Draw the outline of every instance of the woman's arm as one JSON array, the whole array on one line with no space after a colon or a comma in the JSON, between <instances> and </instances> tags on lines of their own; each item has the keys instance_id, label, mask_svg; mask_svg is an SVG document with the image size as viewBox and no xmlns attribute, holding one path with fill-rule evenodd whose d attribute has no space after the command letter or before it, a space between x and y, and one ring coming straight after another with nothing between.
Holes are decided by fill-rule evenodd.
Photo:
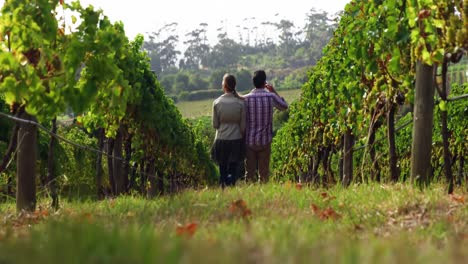
<instances>
[{"instance_id":1,"label":"woman's arm","mask_svg":"<svg viewBox=\"0 0 468 264\"><path fill-rule=\"evenodd\" d=\"M218 129L220 125L219 118L216 108L216 102L213 103L212 112L212 124L215 129Z\"/></svg>"},{"instance_id":2,"label":"woman's arm","mask_svg":"<svg viewBox=\"0 0 468 264\"><path fill-rule=\"evenodd\" d=\"M245 102L241 102L241 115L240 126L240 130L242 135L245 136L246 122L246 106Z\"/></svg>"}]
</instances>

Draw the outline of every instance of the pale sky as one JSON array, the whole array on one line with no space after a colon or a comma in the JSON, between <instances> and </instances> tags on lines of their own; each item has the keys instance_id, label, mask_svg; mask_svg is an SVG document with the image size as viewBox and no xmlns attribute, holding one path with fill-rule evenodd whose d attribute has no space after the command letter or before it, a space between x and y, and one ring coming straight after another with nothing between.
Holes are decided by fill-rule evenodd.
<instances>
[{"instance_id":1,"label":"pale sky","mask_svg":"<svg viewBox=\"0 0 468 264\"><path fill-rule=\"evenodd\" d=\"M198 27L199 23L207 23L210 42L216 40L216 29L222 26L221 21L225 21L226 29L229 36L234 37L238 35L237 25L244 27L246 22L251 24L259 24L265 21L278 21L282 19L292 20L296 26L304 26L306 14L313 8L326 11L333 14L344 9L344 6L351 0L233 0L229 1L219 0L164 0L160 1L140 0L80 0L83 5L91 4L97 8L101 8L112 21L120 20L124 23L127 36L133 39L136 34L155 31L168 23L177 22L181 40L186 33Z\"/></svg>"},{"instance_id":2,"label":"pale sky","mask_svg":"<svg viewBox=\"0 0 468 264\"><path fill-rule=\"evenodd\" d=\"M218 0L132 0L81 0L82 6L92 5L96 8L101 8L112 21L120 20L124 23L127 36L132 39L139 33L144 34L155 31L168 23L175 22L179 24L177 28L181 42L183 40L185 33L197 28L200 23L208 23L208 41L215 43L217 34L216 29L222 26L222 20L229 37L234 38L238 36L239 30L247 25L252 28L256 25L261 28L260 23L267 21L278 22L282 19L292 20L296 26L304 26L306 14L313 8L326 11L331 14L341 11L350 0L235 0L228 1ZM257 32L256 35L264 35L266 32ZM2 6L5 0L0 0ZM64 0L70 3L71 0Z\"/></svg>"}]
</instances>

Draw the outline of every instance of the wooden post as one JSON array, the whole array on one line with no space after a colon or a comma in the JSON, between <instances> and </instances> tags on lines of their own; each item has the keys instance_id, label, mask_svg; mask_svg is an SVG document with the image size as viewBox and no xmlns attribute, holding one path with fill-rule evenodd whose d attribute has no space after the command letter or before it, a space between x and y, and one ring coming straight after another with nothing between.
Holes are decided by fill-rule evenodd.
<instances>
[{"instance_id":1,"label":"wooden post","mask_svg":"<svg viewBox=\"0 0 468 264\"><path fill-rule=\"evenodd\" d=\"M55 152L55 147L57 143L57 139L53 136L50 136L49 146L48 153L48 167L47 184L51 195L52 201L51 207L56 210L59 208L59 200L57 188L56 175ZM56 134L57 133L57 129L56 116L52 121L52 133Z\"/></svg>"},{"instance_id":2,"label":"wooden post","mask_svg":"<svg viewBox=\"0 0 468 264\"><path fill-rule=\"evenodd\" d=\"M396 151L395 134L395 120L396 104L394 103L390 103L389 107L390 107L387 118L387 128L388 134L387 132L389 151L389 158L390 174L390 178L392 182L397 182L399 179L399 174L397 164L398 159Z\"/></svg>"},{"instance_id":3,"label":"wooden post","mask_svg":"<svg viewBox=\"0 0 468 264\"><path fill-rule=\"evenodd\" d=\"M412 147L411 156L411 177L412 181L416 181L421 187L427 185L431 170L431 156L432 134L434 100L434 80L433 75L434 73L433 66L426 65L419 61L417 64L415 96L414 102L413 121Z\"/></svg>"},{"instance_id":4,"label":"wooden post","mask_svg":"<svg viewBox=\"0 0 468 264\"><path fill-rule=\"evenodd\" d=\"M99 200L103 199L104 197L104 193L102 189L102 178L103 174L102 159L102 155L101 153L97 153L95 167L96 165L96 186L97 196ZM98 150L102 152L104 148L104 129L100 127L97 131L98 145Z\"/></svg>"},{"instance_id":5,"label":"wooden post","mask_svg":"<svg viewBox=\"0 0 468 264\"><path fill-rule=\"evenodd\" d=\"M353 153L354 137L350 128L349 130L345 133L344 140L344 147L343 152L344 150L343 159L343 180L342 182L343 186L348 187L350 184L353 178Z\"/></svg>"},{"instance_id":6,"label":"wooden post","mask_svg":"<svg viewBox=\"0 0 468 264\"><path fill-rule=\"evenodd\" d=\"M18 141L17 164L17 180L16 203L17 212L20 212L24 210L29 211L34 211L36 204L36 186L35 182L37 150L37 127L34 125L21 123L18 133ZM19 118L32 121L36 121L34 117L25 112L19 115Z\"/></svg>"}]
</instances>

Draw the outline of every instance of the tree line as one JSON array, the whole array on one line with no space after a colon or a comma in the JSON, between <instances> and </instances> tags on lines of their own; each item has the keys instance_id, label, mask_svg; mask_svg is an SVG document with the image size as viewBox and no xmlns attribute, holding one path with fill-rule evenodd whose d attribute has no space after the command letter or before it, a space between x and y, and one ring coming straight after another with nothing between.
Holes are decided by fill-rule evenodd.
<instances>
[{"instance_id":1,"label":"tree line","mask_svg":"<svg viewBox=\"0 0 468 264\"><path fill-rule=\"evenodd\" d=\"M222 76L226 72L230 72L236 75L238 79L238 86L240 90L247 90L251 89L250 73L259 67L267 70L273 84L280 89L285 88L300 88L307 78L307 69L310 65L314 65L321 56L323 47L328 43L336 26L336 16L312 8L306 15L305 25L296 26L291 20L283 19L276 21L264 21L260 23L254 23L255 18L251 18L243 25L237 25L239 35L237 39L226 32L226 27L222 26L217 29L217 44L210 45L207 38L208 24L200 23L198 27L184 35L182 40L177 31L177 23L169 23L149 34L149 40L145 41L144 48L151 59L151 67L157 74L159 79L167 94L173 95L173 98L185 99L189 93L200 90L219 89ZM257 32L264 32L268 30L278 35L260 36ZM182 42L185 47L184 51L177 50Z\"/></svg>"}]
</instances>

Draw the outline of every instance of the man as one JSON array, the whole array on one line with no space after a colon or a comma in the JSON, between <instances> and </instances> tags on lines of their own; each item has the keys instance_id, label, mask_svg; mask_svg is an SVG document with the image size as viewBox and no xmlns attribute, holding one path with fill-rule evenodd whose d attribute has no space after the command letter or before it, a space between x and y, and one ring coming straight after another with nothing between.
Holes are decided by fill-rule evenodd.
<instances>
[{"instance_id":1,"label":"man","mask_svg":"<svg viewBox=\"0 0 468 264\"><path fill-rule=\"evenodd\" d=\"M273 86L266 82L266 73L262 70L254 71L253 82L255 88L249 94L245 95L246 109L246 133L245 137L246 143L246 181L258 181L256 174L258 169L261 182L267 182L269 178L269 166L271 150L271 145L273 134L273 107L282 110L286 110L288 106L287 102L283 98L279 96Z\"/></svg>"}]
</instances>

